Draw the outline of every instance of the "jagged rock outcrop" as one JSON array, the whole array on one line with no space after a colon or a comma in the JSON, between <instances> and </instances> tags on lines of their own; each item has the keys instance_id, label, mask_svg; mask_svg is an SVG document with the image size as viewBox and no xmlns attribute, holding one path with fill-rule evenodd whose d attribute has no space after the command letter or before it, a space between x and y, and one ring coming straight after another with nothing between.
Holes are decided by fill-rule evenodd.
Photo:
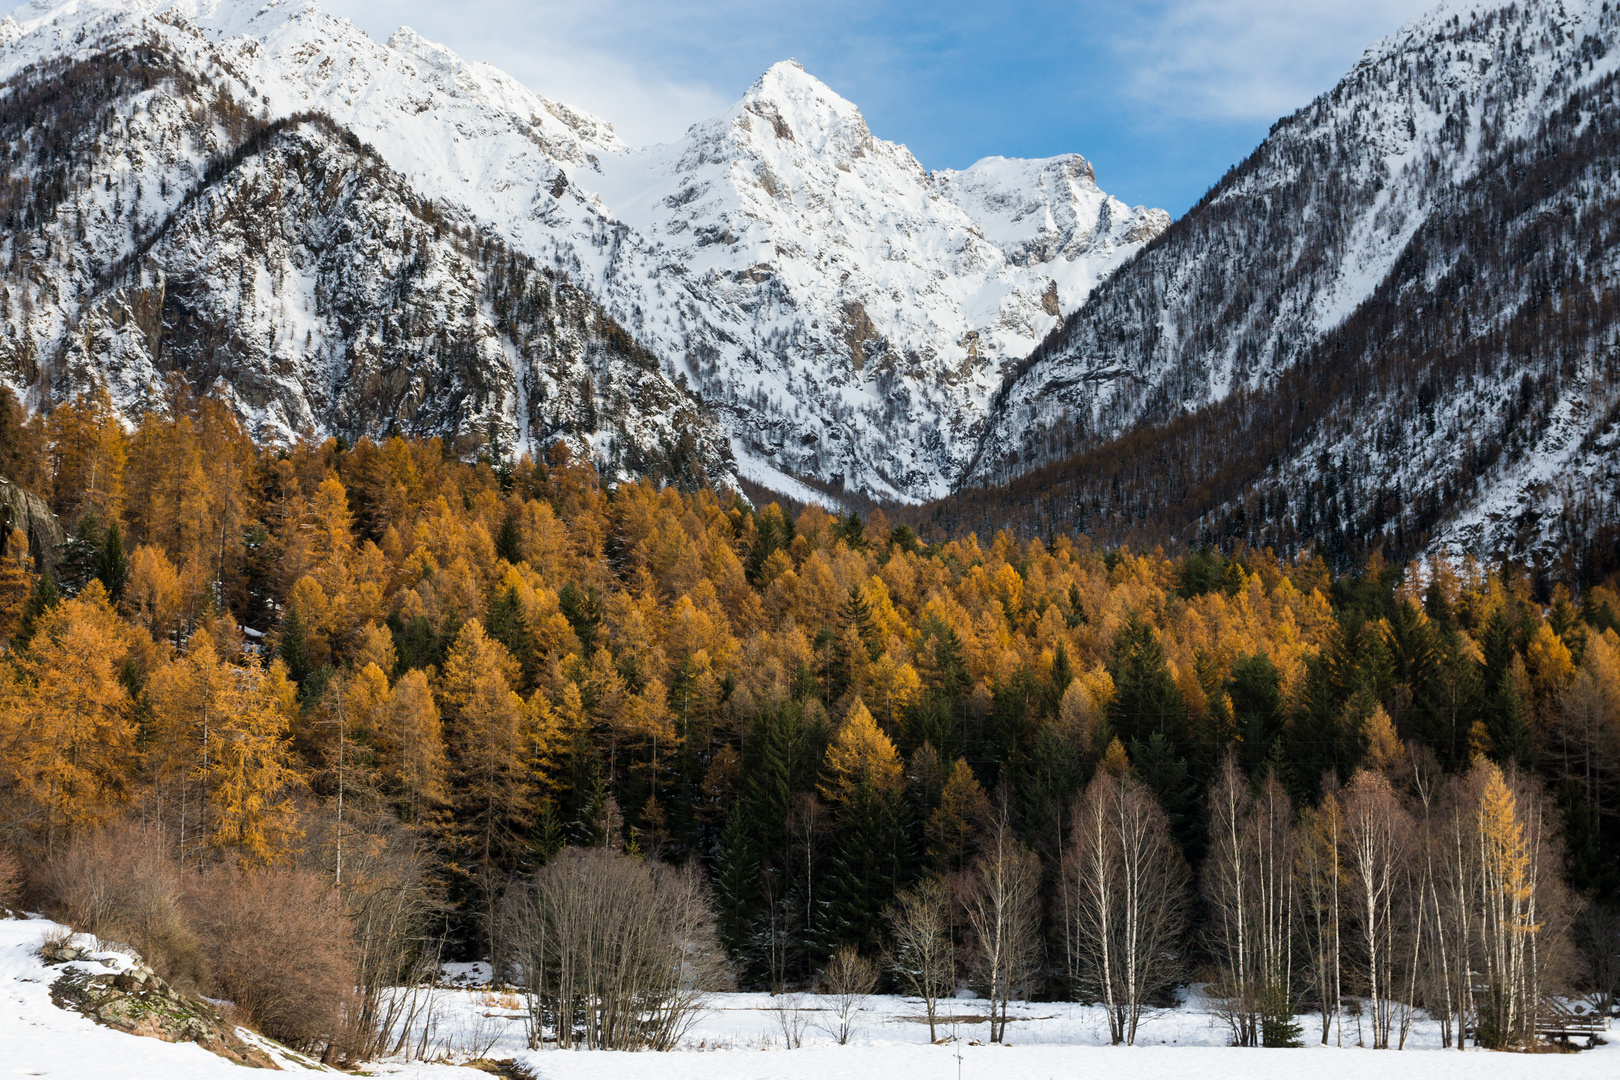
<instances>
[{"instance_id":1,"label":"jagged rock outcrop","mask_svg":"<svg viewBox=\"0 0 1620 1080\"><path fill-rule=\"evenodd\" d=\"M901 501L943 494L973 453L985 407L1006 363L1024 354L1102 278L1169 222L1164 212L1129 208L1097 189L1090 165L1076 155L1041 161L986 160L962 172L928 173L905 147L875 137L858 109L790 60L768 70L724 116L696 125L677 143L601 159L598 198L606 213L629 229L612 235L610 257L593 285L612 309L645 313L627 324L689 368L698 388L726 415L743 467L765 482L782 472ZM563 237L588 269L594 256L579 237Z\"/></svg>"},{"instance_id":2,"label":"jagged rock outcrop","mask_svg":"<svg viewBox=\"0 0 1620 1080\"><path fill-rule=\"evenodd\" d=\"M0 478L0 556L13 554L8 550L11 530L20 530L26 537L37 570L47 570L54 566L61 546L67 541L67 535L60 522L43 498L4 478Z\"/></svg>"},{"instance_id":3,"label":"jagged rock outcrop","mask_svg":"<svg viewBox=\"0 0 1620 1080\"><path fill-rule=\"evenodd\" d=\"M94 950L71 941L44 944L40 956L50 965L69 965L51 984L51 999L58 1007L79 1012L100 1024L136 1035L172 1042L191 1042L235 1064L258 1068L279 1068L267 1054L243 1040L228 1021L201 999L175 989L135 956Z\"/></svg>"}]
</instances>

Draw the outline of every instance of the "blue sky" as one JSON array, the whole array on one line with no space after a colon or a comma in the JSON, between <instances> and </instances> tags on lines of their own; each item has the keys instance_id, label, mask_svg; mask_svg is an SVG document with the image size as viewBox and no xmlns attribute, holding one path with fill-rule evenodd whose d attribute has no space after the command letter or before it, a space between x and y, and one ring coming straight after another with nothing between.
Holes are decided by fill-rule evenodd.
<instances>
[{"instance_id":1,"label":"blue sky","mask_svg":"<svg viewBox=\"0 0 1620 1080\"><path fill-rule=\"evenodd\" d=\"M790 56L862 109L875 135L907 144L926 168L962 167L991 154L1032 157L1079 151L1094 162L1101 187L1130 203L1159 206L1179 215L1264 136L1273 121L1333 85L1369 45L1430 5L1430 0L1153 0L1141 3L1100 0L1002 2L851 0L782 3L625 0L510 2L506 0L325 0L328 9L351 18L381 41L402 23L472 59L493 62L538 91L607 118L633 144L676 138L687 125L723 110L770 64Z\"/></svg>"}]
</instances>

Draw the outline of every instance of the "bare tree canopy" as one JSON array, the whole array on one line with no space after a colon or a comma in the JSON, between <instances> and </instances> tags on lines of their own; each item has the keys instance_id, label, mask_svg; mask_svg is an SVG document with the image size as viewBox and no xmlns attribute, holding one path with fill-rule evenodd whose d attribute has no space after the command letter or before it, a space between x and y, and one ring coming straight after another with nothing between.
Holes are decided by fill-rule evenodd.
<instances>
[{"instance_id":1,"label":"bare tree canopy","mask_svg":"<svg viewBox=\"0 0 1620 1080\"><path fill-rule=\"evenodd\" d=\"M1037 970L1041 956L1039 887L1041 866L1033 853L1018 840L1004 816L992 825L963 888L962 901L972 939L970 971L983 988L990 1003L990 1041L1001 1042L1005 1036L1009 999L1024 991Z\"/></svg>"},{"instance_id":2,"label":"bare tree canopy","mask_svg":"<svg viewBox=\"0 0 1620 1080\"><path fill-rule=\"evenodd\" d=\"M948 887L940 877L931 876L920 882L914 889L902 892L888 912L892 945L887 965L902 989L922 999L929 1025L930 1041L937 1039L938 1000L954 986L956 960L951 921L951 899Z\"/></svg>"},{"instance_id":3,"label":"bare tree canopy","mask_svg":"<svg viewBox=\"0 0 1620 1080\"><path fill-rule=\"evenodd\" d=\"M528 883L517 887L508 895L498 932L527 993L534 1040L550 1030L559 1046L598 1049L670 1049L698 1017L705 992L725 985L725 962L715 936L704 888L695 873L644 861L602 848L566 848Z\"/></svg>"},{"instance_id":4,"label":"bare tree canopy","mask_svg":"<svg viewBox=\"0 0 1620 1080\"><path fill-rule=\"evenodd\" d=\"M1168 819L1150 792L1138 781L1100 771L1074 806L1069 852L1064 860L1059 904L1070 980L1083 997L1096 999L1106 1005L1112 1043L1134 1044L1140 1019L1148 1003L1171 987L1182 974L1182 940L1186 918L1186 867L1170 836Z\"/></svg>"}]
</instances>

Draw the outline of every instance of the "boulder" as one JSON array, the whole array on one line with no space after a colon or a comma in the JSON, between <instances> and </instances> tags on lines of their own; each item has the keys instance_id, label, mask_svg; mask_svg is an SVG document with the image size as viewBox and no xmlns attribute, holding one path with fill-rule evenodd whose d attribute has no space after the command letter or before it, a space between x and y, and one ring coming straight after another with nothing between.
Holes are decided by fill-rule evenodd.
<instances>
[{"instance_id":1,"label":"boulder","mask_svg":"<svg viewBox=\"0 0 1620 1080\"><path fill-rule=\"evenodd\" d=\"M247 1043L237 1034L236 1027L198 997L182 992L167 983L150 968L138 960L122 971L95 971L77 967L62 973L52 985L52 999L56 1006L81 1013L100 1024L139 1036L156 1038L169 1042L193 1042L223 1058L244 1066L274 1069L279 1068L265 1052ZM89 959L83 947L62 944L45 946L40 952L48 962L61 963Z\"/></svg>"}]
</instances>

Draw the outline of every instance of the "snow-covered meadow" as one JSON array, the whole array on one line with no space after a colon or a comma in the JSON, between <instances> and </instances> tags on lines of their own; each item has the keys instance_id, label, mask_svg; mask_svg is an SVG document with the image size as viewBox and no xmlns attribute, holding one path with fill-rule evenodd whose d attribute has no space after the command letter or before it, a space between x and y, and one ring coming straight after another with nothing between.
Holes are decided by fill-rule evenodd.
<instances>
[{"instance_id":1,"label":"snow-covered meadow","mask_svg":"<svg viewBox=\"0 0 1620 1080\"><path fill-rule=\"evenodd\" d=\"M1014 1004L1007 1045L981 1045L987 1031L983 1002L962 998L947 1004L941 1034L952 1041L930 1046L918 1002L884 995L870 998L849 1044L838 1046L826 1027L831 1016L814 994L801 997L802 1047L786 1049L781 1001L766 994L715 994L677 1052L633 1053L528 1049L521 1003L514 995L476 985L439 987L425 1016L430 1060L373 1062L365 1072L407 1080L471 1080L485 1074L461 1064L476 1058L513 1061L518 1071L547 1080L745 1080L1012 1080L1075 1077L1099 1080L1195 1076L1205 1080L1292 1080L1299 1076L1388 1080L1614 1077L1620 1069L1620 1051L1613 1044L1577 1054L1522 1054L1440 1051L1436 1025L1419 1020L1405 1051L1374 1051L1355 1047L1355 1027L1346 1030L1346 1046L1285 1050L1231 1048L1219 1020L1194 997L1181 1008L1160 1012L1144 1025L1138 1047L1110 1047L1100 1009L1067 1003ZM60 928L45 919L0 920L0 1078L31 1076L141 1080L214 1080L242 1075L238 1067L191 1044L176 1045L106 1029L51 1004L50 984L62 971L76 966L124 963L115 954L49 968L36 955L42 940ZM277 1061L291 1071L327 1071L307 1058L278 1052ZM459 971L474 983L479 971ZM1308 1035L1313 1017L1301 1017Z\"/></svg>"}]
</instances>

